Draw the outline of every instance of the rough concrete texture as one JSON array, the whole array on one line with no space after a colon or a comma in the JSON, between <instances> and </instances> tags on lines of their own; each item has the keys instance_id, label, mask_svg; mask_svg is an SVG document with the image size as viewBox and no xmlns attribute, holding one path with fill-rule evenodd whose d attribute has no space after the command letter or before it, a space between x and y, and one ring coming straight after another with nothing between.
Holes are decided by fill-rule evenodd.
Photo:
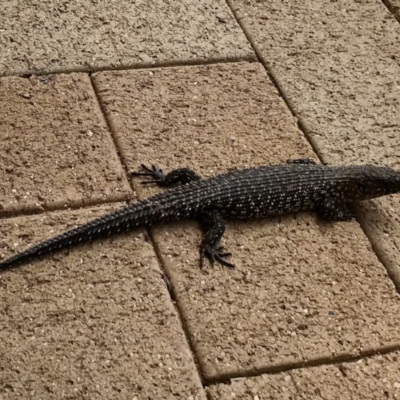
<instances>
[{"instance_id":1,"label":"rough concrete texture","mask_svg":"<svg viewBox=\"0 0 400 400\"><path fill-rule=\"evenodd\" d=\"M295 400L300 399L299 394L294 386L292 378L288 372L275 375L262 375L256 378L240 378L233 380L228 384L218 384L210 386L207 390L209 400L278 400Z\"/></svg>"},{"instance_id":2,"label":"rough concrete texture","mask_svg":"<svg viewBox=\"0 0 400 400\"><path fill-rule=\"evenodd\" d=\"M400 399L400 379L399 375L400 365L400 353L396 352L391 354L360 360L356 362L342 364L294 371L292 375L295 384L304 399L349 400L357 399L364 400L391 400Z\"/></svg>"},{"instance_id":3,"label":"rough concrete texture","mask_svg":"<svg viewBox=\"0 0 400 400\"><path fill-rule=\"evenodd\" d=\"M388 8L395 16L400 23L400 0L383 0L384 3Z\"/></svg>"},{"instance_id":4,"label":"rough concrete texture","mask_svg":"<svg viewBox=\"0 0 400 400\"><path fill-rule=\"evenodd\" d=\"M301 122L323 161L334 164L372 163L391 166L400 169L399 153L400 143L399 131L400 123L400 66L399 59L400 25L380 0L357 1L349 0L306 2L300 0L285 2L278 0L258 2L243 0L230 0L235 10L288 101ZM396 283L400 289L400 231L399 227L400 197L396 196L376 203L377 212L372 213L370 207L362 210L362 222Z\"/></svg>"},{"instance_id":5,"label":"rough concrete texture","mask_svg":"<svg viewBox=\"0 0 400 400\"><path fill-rule=\"evenodd\" d=\"M308 400L317 400L321 399L328 400L391 400L400 399L400 381L398 372L400 368L400 352L366 359L355 362L295 370L275 375L265 375L254 378L242 379L234 381L229 385L225 384L212 386L208 389L210 400L231 400L235 399L248 400L268 400L272 399L289 400L301 399Z\"/></svg>"},{"instance_id":6,"label":"rough concrete texture","mask_svg":"<svg viewBox=\"0 0 400 400\"><path fill-rule=\"evenodd\" d=\"M70 71L105 68L126 67L138 64L149 64L160 62L239 58L254 57L253 52L243 33L224 0L198 0L140 1L120 0L103 3L99 1L85 0L78 2L67 2L60 0L47 0L38 2L4 1L0 11L0 49L0 74L18 74L38 71L43 72Z\"/></svg>"},{"instance_id":7,"label":"rough concrete texture","mask_svg":"<svg viewBox=\"0 0 400 400\"><path fill-rule=\"evenodd\" d=\"M130 189L89 78L83 74L70 74L26 79L14 77L0 79L0 138L1 146L0 169L0 214L17 212L23 210L36 210L74 205L90 204L107 200L121 200L129 195Z\"/></svg>"},{"instance_id":8,"label":"rough concrete texture","mask_svg":"<svg viewBox=\"0 0 400 400\"><path fill-rule=\"evenodd\" d=\"M155 240L176 292L180 309L206 380L210 380L306 362L312 359L329 360L338 356L359 354L394 342L399 344L400 302L390 279L372 251L369 242L356 222L331 224L321 222L309 215L246 223L228 223L223 243L233 254L232 260L238 268L229 270L219 266L198 269L198 248L202 234L195 223L180 223L154 229ZM130 169L137 169L141 163L158 165L166 170L187 165L205 177L234 168L284 161L289 158L312 157L311 149L260 64L237 64L136 71L99 73L94 76L95 85L117 140L122 157ZM158 190L148 187L144 188L134 180L140 198Z\"/></svg>"},{"instance_id":9,"label":"rough concrete texture","mask_svg":"<svg viewBox=\"0 0 400 400\"><path fill-rule=\"evenodd\" d=\"M162 278L154 251L143 231L129 235L118 236L67 251L0 274L0 399L62 399L164 399L175 398L206 399L184 335ZM37 242L116 209L102 206L95 209L45 214L37 216L2 219L0 228L1 246L0 255L5 257L33 242Z\"/></svg>"}]
</instances>

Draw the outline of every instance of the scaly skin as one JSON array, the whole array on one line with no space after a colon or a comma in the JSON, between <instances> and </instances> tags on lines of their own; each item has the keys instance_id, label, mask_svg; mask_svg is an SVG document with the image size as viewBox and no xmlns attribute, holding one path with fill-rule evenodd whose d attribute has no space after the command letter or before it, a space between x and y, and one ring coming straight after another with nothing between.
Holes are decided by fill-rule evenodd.
<instances>
[{"instance_id":1,"label":"scaly skin","mask_svg":"<svg viewBox=\"0 0 400 400\"><path fill-rule=\"evenodd\" d=\"M132 174L149 176L151 180L143 183L155 183L161 186L167 186L182 183L176 187L97 219L25 250L0 263L0 271L31 260L40 256L101 237L131 229L185 219L198 219L207 229L200 246L200 266L207 256L212 262L217 261L228 267L234 266L224 259L230 255L217 245L225 230L224 219L251 219L314 210L323 218L337 221L350 220L354 216L349 207L352 203L399 192L400 188L400 174L390 168L367 165L339 167L319 165L310 160L293 160L283 164L266 166L235 171L203 180L190 169L177 169L165 175L155 167L149 168L143 166L145 172Z\"/></svg>"}]
</instances>

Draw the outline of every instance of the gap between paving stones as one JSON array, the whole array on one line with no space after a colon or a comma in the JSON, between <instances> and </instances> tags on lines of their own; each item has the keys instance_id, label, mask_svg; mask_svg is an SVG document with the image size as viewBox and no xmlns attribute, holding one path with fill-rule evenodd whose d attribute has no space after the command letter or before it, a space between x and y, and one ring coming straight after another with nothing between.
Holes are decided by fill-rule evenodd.
<instances>
[{"instance_id":1,"label":"gap between paving stones","mask_svg":"<svg viewBox=\"0 0 400 400\"><path fill-rule=\"evenodd\" d=\"M18 76L24 78L28 78L32 76L49 76L59 74L82 73L86 73L90 76L92 73L113 71L125 71L158 68L166 68L177 67L192 66L211 65L224 63L251 62L257 62L258 60L256 55L252 56L244 57L230 57L226 58L222 57L217 57L212 59L178 60L153 63L138 63L127 65L114 66L111 68L107 66L95 68L79 68L81 67L66 69L58 69L50 71L43 71L37 70L29 71L25 73L9 75L2 75L0 78L12 76Z\"/></svg>"},{"instance_id":2,"label":"gap between paving stones","mask_svg":"<svg viewBox=\"0 0 400 400\"><path fill-rule=\"evenodd\" d=\"M390 13L392 13L398 22L400 23L400 9L397 11L395 7L391 2L390 0L382 0L382 3L386 6Z\"/></svg>"},{"instance_id":3,"label":"gap between paving stones","mask_svg":"<svg viewBox=\"0 0 400 400\"><path fill-rule=\"evenodd\" d=\"M400 344L393 344L384 346L378 349L371 349L362 351L359 355L355 356L351 354L342 354L333 358L320 357L305 362L291 363L282 363L263 368L258 368L253 370L249 370L244 373L232 373L222 374L212 379L208 379L205 384L204 387L215 385L228 382L232 379L248 378L266 375L271 375L313 367L319 367L329 365L339 365L343 363L354 363L360 360L386 354L393 353L400 350Z\"/></svg>"}]
</instances>

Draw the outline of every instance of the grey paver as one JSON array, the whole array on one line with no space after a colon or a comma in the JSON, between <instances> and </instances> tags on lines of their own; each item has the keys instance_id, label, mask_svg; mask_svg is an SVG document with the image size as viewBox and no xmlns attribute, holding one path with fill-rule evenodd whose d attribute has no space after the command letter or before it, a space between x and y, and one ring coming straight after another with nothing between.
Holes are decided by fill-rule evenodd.
<instances>
[{"instance_id":1,"label":"grey paver","mask_svg":"<svg viewBox=\"0 0 400 400\"><path fill-rule=\"evenodd\" d=\"M229 222L223 244L232 252L237 268L232 271L219 266L198 270L198 247L202 234L195 223L179 223L155 229L155 239L164 263L172 279L184 321L206 379L216 379L227 376L304 363L312 359L330 360L340 355L352 356L397 342L400 319L399 298L384 268L373 253L369 242L356 222L331 224L321 222L309 214L247 223ZM309 146L260 64L239 63L235 64L122 72L107 72L95 74L95 86L115 134L121 154L129 169L137 169L141 163L158 165L166 170L187 165L205 177L234 168L284 161L288 159L313 156ZM156 188L143 187L134 180L138 194L143 197L156 192Z\"/></svg>"},{"instance_id":2,"label":"grey paver","mask_svg":"<svg viewBox=\"0 0 400 400\"><path fill-rule=\"evenodd\" d=\"M399 156L400 141L399 137L400 117L398 106L400 102L400 70L398 44L400 40L400 25L380 0L369 0L357 2L350 0L307 2L300 0L286 2L277 1L260 2L231 0L234 9L261 55L324 161L333 164L373 163L391 166L400 169ZM362 211L363 224L398 287L400 287L400 258L398 252L400 245L400 231L397 216L400 210L400 196L393 196L376 202Z\"/></svg>"},{"instance_id":3,"label":"grey paver","mask_svg":"<svg viewBox=\"0 0 400 400\"><path fill-rule=\"evenodd\" d=\"M381 355L355 362L301 369L274 375L264 375L254 378L245 378L234 381L229 385L225 384L212 386L208 389L211 399L230 400L236 399L247 400L264 400L275 399L292 400L296 399L313 400L321 399L328 400L394 400L400 398L400 382L398 373L400 366L400 354L396 352L388 355Z\"/></svg>"},{"instance_id":4,"label":"grey paver","mask_svg":"<svg viewBox=\"0 0 400 400\"><path fill-rule=\"evenodd\" d=\"M50 0L29 3L17 0L4 2L0 11L0 74L18 74L32 72L78 71L103 68L127 67L139 64L143 65L158 62L170 62L253 57L252 49L224 0L203 0L137 1L121 0L104 3L87 0L76 2L65 2Z\"/></svg>"},{"instance_id":5,"label":"grey paver","mask_svg":"<svg viewBox=\"0 0 400 400\"><path fill-rule=\"evenodd\" d=\"M8 77L0 79L0 140L1 144L0 171L0 214L28 210L40 210L44 208L55 208L70 205L76 206L110 200L120 200L126 198L131 192L104 117L101 112L89 78L85 73L47 77L34 77L30 79Z\"/></svg>"},{"instance_id":6,"label":"grey paver","mask_svg":"<svg viewBox=\"0 0 400 400\"><path fill-rule=\"evenodd\" d=\"M116 237L63 252L0 274L0 399L59 399L63 398L96 399L162 399L179 398L206 399L186 340L162 278L154 251L142 232ZM111 207L102 207L70 212L56 212L34 216L2 219L0 229L1 235L1 254L6 256L11 253L9 248L16 250L99 216L112 211Z\"/></svg>"}]
</instances>

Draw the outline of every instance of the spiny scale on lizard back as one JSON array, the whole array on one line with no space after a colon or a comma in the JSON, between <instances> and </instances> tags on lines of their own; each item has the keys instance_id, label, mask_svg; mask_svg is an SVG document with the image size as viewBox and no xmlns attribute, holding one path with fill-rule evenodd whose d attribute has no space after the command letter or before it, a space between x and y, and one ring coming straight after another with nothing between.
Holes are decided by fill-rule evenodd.
<instances>
[{"instance_id":1,"label":"spiny scale on lizard back","mask_svg":"<svg viewBox=\"0 0 400 400\"><path fill-rule=\"evenodd\" d=\"M363 200L395 192L399 181L399 174L389 168L364 165L360 166L340 167L325 166L310 164L284 164L234 171L204 180L194 182L168 191L156 196L153 201L159 206L179 211L174 215L175 219L185 218L211 208L217 210L223 216L227 218L252 218L301 211L312 210L323 199L327 198L344 203L359 200ZM177 207L170 207L173 203Z\"/></svg>"},{"instance_id":2,"label":"spiny scale on lizard back","mask_svg":"<svg viewBox=\"0 0 400 400\"><path fill-rule=\"evenodd\" d=\"M159 207L174 209L171 205L180 205L176 218L183 217L190 214L197 214L204 210L211 208L220 212L222 216L229 218L252 218L313 209L316 202L326 195L339 199L347 195L351 197L351 180L355 179L354 171L346 173L339 167L325 167L317 165L299 165L289 164L285 165L268 166L231 172L208 179L191 183L158 195L152 200Z\"/></svg>"}]
</instances>

